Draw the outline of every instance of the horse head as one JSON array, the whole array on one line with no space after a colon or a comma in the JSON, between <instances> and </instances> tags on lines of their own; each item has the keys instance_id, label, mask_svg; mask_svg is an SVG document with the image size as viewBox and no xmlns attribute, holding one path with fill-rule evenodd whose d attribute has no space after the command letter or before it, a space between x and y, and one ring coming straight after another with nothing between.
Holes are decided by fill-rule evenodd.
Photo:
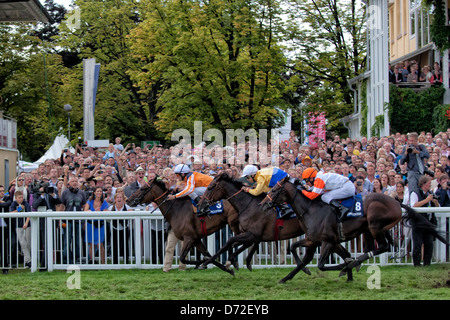
<instances>
[{"instance_id":1,"label":"horse head","mask_svg":"<svg viewBox=\"0 0 450 320\"><path fill-rule=\"evenodd\" d=\"M222 199L226 198L226 194L225 190L223 186L224 182L231 180L231 179L227 173L221 173L214 178L208 186L199 203L198 208L201 210L205 209L208 206L210 206Z\"/></svg>"},{"instance_id":2,"label":"horse head","mask_svg":"<svg viewBox=\"0 0 450 320\"><path fill-rule=\"evenodd\" d=\"M127 205L134 207L140 204L144 204L144 203L148 204L157 200L167 193L167 189L163 181L157 178L145 183L130 196L127 200Z\"/></svg>"},{"instance_id":3,"label":"horse head","mask_svg":"<svg viewBox=\"0 0 450 320\"><path fill-rule=\"evenodd\" d=\"M294 179L287 176L276 183L276 185L269 191L264 199L260 203L264 211L271 209L276 205L284 203L291 203L294 199L297 193L296 186L301 183L298 179Z\"/></svg>"}]
</instances>

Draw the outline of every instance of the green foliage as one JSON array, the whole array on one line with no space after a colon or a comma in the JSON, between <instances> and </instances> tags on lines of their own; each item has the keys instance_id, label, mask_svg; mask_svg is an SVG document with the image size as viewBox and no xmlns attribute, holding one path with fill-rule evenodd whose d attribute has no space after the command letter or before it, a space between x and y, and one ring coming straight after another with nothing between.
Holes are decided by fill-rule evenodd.
<instances>
[{"instance_id":1,"label":"green foliage","mask_svg":"<svg viewBox=\"0 0 450 320\"><path fill-rule=\"evenodd\" d=\"M437 126L437 116L434 116L435 111L441 104L446 89L442 87L431 87L426 90L417 93L413 90L409 88L399 88L396 86L390 85L390 93L389 104L388 104L391 132L410 132L414 131L418 132L423 131L430 132L434 132Z\"/></svg>"},{"instance_id":2,"label":"green foliage","mask_svg":"<svg viewBox=\"0 0 450 320\"><path fill-rule=\"evenodd\" d=\"M300 78L307 94L305 98L306 112L325 111L329 124L327 129L331 131L338 129L344 129L338 120L353 112L353 97L347 81L361 73L365 68L366 41L365 24L365 5L356 0L348 1L319 1L301 0L290 3L289 11L291 23L288 28L289 34L289 39L294 45L290 47L295 58L293 60L295 69L301 76Z\"/></svg>"},{"instance_id":3,"label":"green foliage","mask_svg":"<svg viewBox=\"0 0 450 320\"><path fill-rule=\"evenodd\" d=\"M450 26L446 23L445 4L445 0L424 0L424 3L429 6L432 5L434 6L432 23L430 25L430 31L431 39L436 45L439 50L443 51L450 48Z\"/></svg>"},{"instance_id":4,"label":"green foliage","mask_svg":"<svg viewBox=\"0 0 450 320\"><path fill-rule=\"evenodd\" d=\"M144 68L130 72L133 80L137 82L141 92L146 93L150 89L149 85L158 81L162 82L162 89L156 105L161 108L156 124L159 130L167 134L178 128L191 129L194 121L204 121L203 128L214 127L223 130L230 128L269 128L275 126L281 116L275 107L284 108L286 103L281 99L286 87L281 77L284 72L285 60L278 42L279 12L279 1L265 1L249 2L240 0L232 2L217 0L207 4L195 1L167 1L153 0L145 3L145 14L143 22L133 30L130 42L137 59L146 63Z\"/></svg>"},{"instance_id":5,"label":"green foliage","mask_svg":"<svg viewBox=\"0 0 450 320\"><path fill-rule=\"evenodd\" d=\"M435 132L445 132L450 126L450 119L448 118L450 107L450 105L439 105L434 109L432 117L435 128Z\"/></svg>"}]
</instances>

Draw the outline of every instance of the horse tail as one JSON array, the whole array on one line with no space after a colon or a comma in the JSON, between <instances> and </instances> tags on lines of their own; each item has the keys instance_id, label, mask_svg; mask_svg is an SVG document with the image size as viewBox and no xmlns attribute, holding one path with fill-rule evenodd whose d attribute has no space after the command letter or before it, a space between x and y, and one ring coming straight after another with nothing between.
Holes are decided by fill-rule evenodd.
<instances>
[{"instance_id":1,"label":"horse tail","mask_svg":"<svg viewBox=\"0 0 450 320\"><path fill-rule=\"evenodd\" d=\"M450 244L436 229L436 225L432 224L428 219L412 208L406 205L402 204L400 206L406 210L406 214L402 218L403 223L411 227L411 222L413 223L415 228L419 228L429 232L438 239L445 244L450 245Z\"/></svg>"}]
</instances>

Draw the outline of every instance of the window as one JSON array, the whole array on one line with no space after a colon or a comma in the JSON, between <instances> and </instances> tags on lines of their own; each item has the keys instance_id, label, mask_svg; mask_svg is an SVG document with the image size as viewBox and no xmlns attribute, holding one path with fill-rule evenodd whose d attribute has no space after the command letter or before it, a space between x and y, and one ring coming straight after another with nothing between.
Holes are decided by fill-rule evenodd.
<instances>
[{"instance_id":1,"label":"window","mask_svg":"<svg viewBox=\"0 0 450 320\"><path fill-rule=\"evenodd\" d=\"M409 6L410 14L409 13L410 21L410 39L417 37L416 45L416 49L420 48L428 44L430 40L429 27L431 10L429 11L425 8L421 7L420 0L410 0L410 8Z\"/></svg>"}]
</instances>

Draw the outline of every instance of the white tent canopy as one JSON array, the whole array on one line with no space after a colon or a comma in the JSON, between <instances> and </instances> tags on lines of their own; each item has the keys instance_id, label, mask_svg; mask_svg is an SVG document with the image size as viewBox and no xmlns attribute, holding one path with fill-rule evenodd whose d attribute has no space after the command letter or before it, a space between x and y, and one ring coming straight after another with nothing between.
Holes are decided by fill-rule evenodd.
<instances>
[{"instance_id":1,"label":"white tent canopy","mask_svg":"<svg viewBox=\"0 0 450 320\"><path fill-rule=\"evenodd\" d=\"M42 157L38 160L34 162L34 164L38 164L43 163L48 159L59 159L61 156L61 151L66 148L67 148L74 154L75 150L72 146L68 148L69 143L69 140L63 135L61 135L56 137L52 145Z\"/></svg>"}]
</instances>

